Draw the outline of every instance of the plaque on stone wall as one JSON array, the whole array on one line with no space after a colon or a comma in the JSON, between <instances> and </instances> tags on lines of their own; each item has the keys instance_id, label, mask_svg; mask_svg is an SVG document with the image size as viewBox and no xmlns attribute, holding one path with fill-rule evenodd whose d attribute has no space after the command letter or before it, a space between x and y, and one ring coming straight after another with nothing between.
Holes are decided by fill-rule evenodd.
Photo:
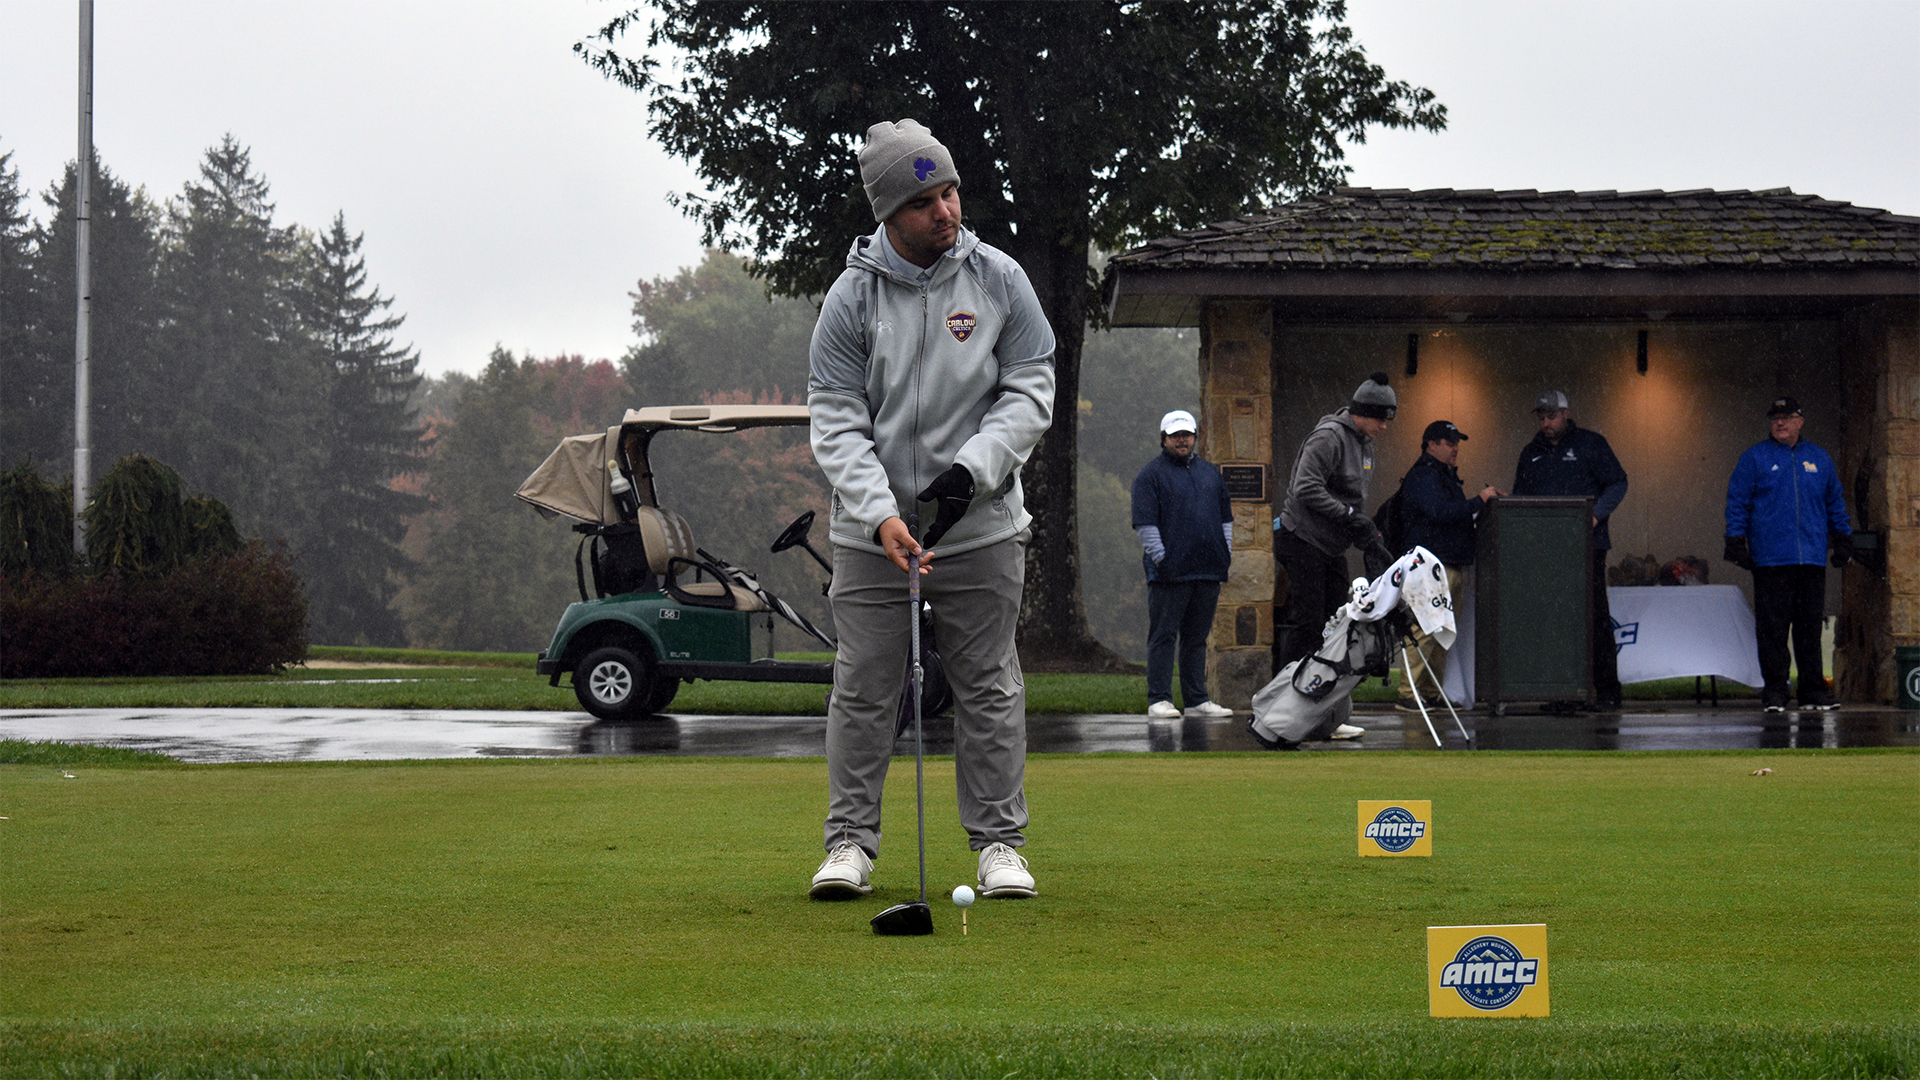
<instances>
[{"instance_id":1,"label":"plaque on stone wall","mask_svg":"<svg viewBox=\"0 0 1920 1080\"><path fill-rule=\"evenodd\" d=\"M1230 499L1237 501L1268 502L1267 487L1267 467L1263 464L1222 464L1220 468Z\"/></svg>"}]
</instances>

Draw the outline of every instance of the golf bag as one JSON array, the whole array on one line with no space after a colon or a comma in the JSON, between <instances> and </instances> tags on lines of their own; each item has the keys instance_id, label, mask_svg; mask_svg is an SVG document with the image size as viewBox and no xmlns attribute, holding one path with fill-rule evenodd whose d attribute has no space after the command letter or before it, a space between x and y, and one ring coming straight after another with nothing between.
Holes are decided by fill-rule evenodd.
<instances>
[{"instance_id":1,"label":"golf bag","mask_svg":"<svg viewBox=\"0 0 1920 1080\"><path fill-rule=\"evenodd\" d=\"M1403 638L1414 624L1449 648L1456 633L1444 566L1425 547L1416 547L1371 582L1355 578L1349 601L1326 624L1320 646L1309 656L1288 664L1253 697L1254 728L1266 738L1302 742L1318 729L1329 729L1351 716L1353 689L1368 675L1385 676Z\"/></svg>"}]
</instances>

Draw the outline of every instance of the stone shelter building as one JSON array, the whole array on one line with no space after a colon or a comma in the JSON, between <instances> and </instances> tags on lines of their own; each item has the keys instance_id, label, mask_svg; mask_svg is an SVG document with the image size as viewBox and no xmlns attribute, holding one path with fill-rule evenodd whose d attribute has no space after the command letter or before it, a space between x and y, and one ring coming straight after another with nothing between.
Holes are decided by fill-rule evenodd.
<instances>
[{"instance_id":1,"label":"stone shelter building","mask_svg":"<svg viewBox=\"0 0 1920 1080\"><path fill-rule=\"evenodd\" d=\"M1465 486L1511 488L1518 454L1536 430L1530 406L1544 388L1567 391L1576 422L1607 435L1630 477L1630 493L1612 519L1613 557L1700 555L1716 581L1750 589L1750 576L1720 560L1726 481L1741 450L1766 437L1766 403L1783 393L1800 399L1808 415L1804 435L1833 453L1870 563L1830 575L1828 610L1836 620L1835 689L1845 701L1892 701L1895 645L1920 645L1920 219L1782 190L1563 192L1346 188L1156 240L1112 260L1109 301L1115 326L1198 326L1203 456L1236 470L1235 561L1213 628L1208 676L1217 700L1243 709L1269 676L1276 584L1270 530L1299 443L1319 417L1340 407L1370 371L1388 370L1400 400L1398 419L1377 444L1371 504L1385 501L1420 451L1419 433L1431 419L1451 419L1468 435L1459 460Z\"/></svg>"}]
</instances>

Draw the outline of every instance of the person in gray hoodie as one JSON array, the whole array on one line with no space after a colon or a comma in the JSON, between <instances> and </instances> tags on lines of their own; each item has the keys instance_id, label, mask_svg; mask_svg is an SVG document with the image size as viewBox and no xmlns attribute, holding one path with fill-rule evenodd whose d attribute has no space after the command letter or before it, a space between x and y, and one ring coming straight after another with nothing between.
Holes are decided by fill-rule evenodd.
<instances>
[{"instance_id":1,"label":"person in gray hoodie","mask_svg":"<svg viewBox=\"0 0 1920 1080\"><path fill-rule=\"evenodd\" d=\"M1374 522L1364 513L1374 464L1372 441L1385 432L1397 410L1397 398L1384 372L1376 372L1356 389L1348 406L1322 418L1303 442L1297 454L1280 515L1274 519L1274 551L1287 588L1284 599L1276 605L1273 659L1275 672L1319 647L1325 622L1346 602L1350 583L1346 552L1350 546L1361 549L1370 578L1383 571L1392 559ZM1365 733L1362 728L1343 724L1324 734L1336 738L1355 738Z\"/></svg>"},{"instance_id":2,"label":"person in gray hoodie","mask_svg":"<svg viewBox=\"0 0 1920 1080\"><path fill-rule=\"evenodd\" d=\"M853 242L845 269L826 295L811 343L808 395L813 453L832 486L833 577L830 597L838 641L827 734L829 804L824 833L827 854L809 886L815 900L867 896L881 838L881 797L895 736L897 702L909 660L908 557L920 555L925 596L955 702L955 764L959 817L977 859L982 895L992 898L1036 896L1035 880L1021 854L1028 817L1024 791L1026 736L1023 680L1014 643L1031 515L1024 509L1019 471L1052 423L1055 337L1021 266L961 226L958 173L946 148L921 123L909 119L872 125L857 160L878 230ZM917 538L908 521L927 523Z\"/></svg>"}]
</instances>

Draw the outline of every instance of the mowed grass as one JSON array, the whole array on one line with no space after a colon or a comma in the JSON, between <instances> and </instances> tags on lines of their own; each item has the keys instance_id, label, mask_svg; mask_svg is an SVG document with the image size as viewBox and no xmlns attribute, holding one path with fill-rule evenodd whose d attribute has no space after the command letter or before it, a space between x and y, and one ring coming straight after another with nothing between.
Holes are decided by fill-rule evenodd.
<instances>
[{"instance_id":1,"label":"mowed grass","mask_svg":"<svg viewBox=\"0 0 1920 1080\"><path fill-rule=\"evenodd\" d=\"M1920 1065L1920 753L1775 751L1678 754L1385 754L1050 756L1029 761L1030 856L1042 896L974 905L967 937L944 893L974 873L955 815L951 760L928 762L929 879L939 932L929 938L875 938L866 919L915 891L911 759L896 760L874 896L854 903L809 903L804 886L819 857L825 767L817 760L614 759L212 766L0 765L0 1075L946 1075L1913 1076ZM1522 922L1549 925L1553 1016L1537 1020L1433 1020L1426 1015L1425 926ZM1435 858L1356 858L1356 799L1433 799Z\"/></svg>"}]
</instances>

